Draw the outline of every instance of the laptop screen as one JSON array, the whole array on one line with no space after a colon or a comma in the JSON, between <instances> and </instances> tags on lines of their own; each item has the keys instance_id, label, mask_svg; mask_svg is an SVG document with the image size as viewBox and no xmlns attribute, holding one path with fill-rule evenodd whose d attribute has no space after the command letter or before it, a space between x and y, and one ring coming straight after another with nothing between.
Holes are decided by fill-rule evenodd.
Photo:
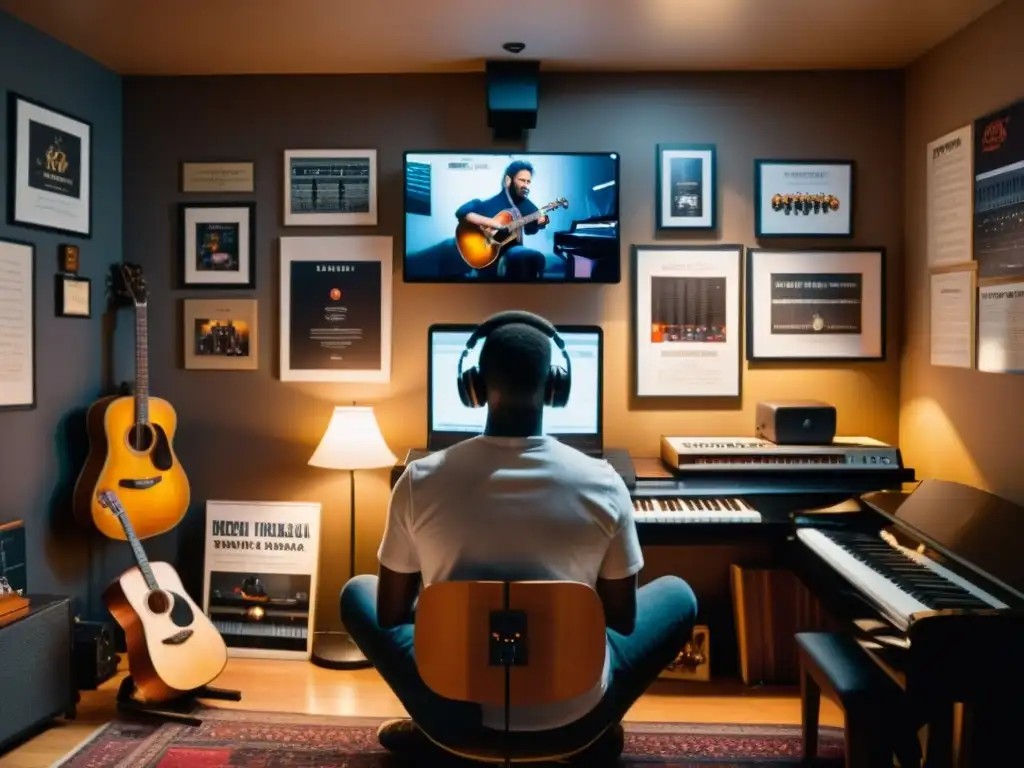
<instances>
[{"instance_id":1,"label":"laptop screen","mask_svg":"<svg viewBox=\"0 0 1024 768\"><path fill-rule=\"evenodd\" d=\"M559 326L558 331L565 343L572 364L572 384L568 404L563 408L544 408L544 432L584 452L599 453L602 449L602 414L603 338L602 328L595 326ZM487 418L487 407L469 409L460 402L457 386L458 361L475 326L469 325L433 325L428 332L428 450L440 450L468 438L482 433ZM486 340L479 340L463 364L465 369L476 365ZM552 364L564 365L561 353L552 342Z\"/></svg>"}]
</instances>

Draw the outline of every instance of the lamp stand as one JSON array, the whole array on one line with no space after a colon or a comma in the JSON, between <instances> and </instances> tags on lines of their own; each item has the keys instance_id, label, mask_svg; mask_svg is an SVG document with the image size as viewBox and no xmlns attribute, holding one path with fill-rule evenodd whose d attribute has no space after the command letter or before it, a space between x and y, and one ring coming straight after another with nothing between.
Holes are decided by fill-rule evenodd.
<instances>
[{"instance_id":1,"label":"lamp stand","mask_svg":"<svg viewBox=\"0 0 1024 768\"><path fill-rule=\"evenodd\" d=\"M359 649L348 633L341 631L315 632L311 658L312 664L329 669L358 669L371 668L372 665ZM352 579L356 574L356 522L355 499L355 470L349 470L350 478L350 541L349 574Z\"/></svg>"}]
</instances>

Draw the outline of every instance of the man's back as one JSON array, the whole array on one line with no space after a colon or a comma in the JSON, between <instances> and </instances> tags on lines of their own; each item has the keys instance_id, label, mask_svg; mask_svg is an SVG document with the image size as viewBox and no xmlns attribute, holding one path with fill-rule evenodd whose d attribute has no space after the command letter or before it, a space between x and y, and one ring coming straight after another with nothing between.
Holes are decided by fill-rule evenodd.
<instances>
[{"instance_id":1,"label":"man's back","mask_svg":"<svg viewBox=\"0 0 1024 768\"><path fill-rule=\"evenodd\" d=\"M480 436L411 463L394 490L379 558L383 567L402 573L421 573L425 585L445 580L573 580L594 587L599 579L624 579L636 574L643 566L628 489L611 467L549 437L511 438ZM512 728L520 730L551 729L577 720L599 701L607 685L607 664L604 679L590 694L559 705L512 712ZM484 723L500 729L501 713L484 708Z\"/></svg>"}]
</instances>

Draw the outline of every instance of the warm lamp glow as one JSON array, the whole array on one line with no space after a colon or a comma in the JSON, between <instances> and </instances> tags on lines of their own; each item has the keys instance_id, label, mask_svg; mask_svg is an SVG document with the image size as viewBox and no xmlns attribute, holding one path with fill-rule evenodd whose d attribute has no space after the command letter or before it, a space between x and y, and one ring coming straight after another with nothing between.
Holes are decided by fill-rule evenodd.
<instances>
[{"instance_id":1,"label":"warm lamp glow","mask_svg":"<svg viewBox=\"0 0 1024 768\"><path fill-rule=\"evenodd\" d=\"M350 470L375 469L394 465L398 461L387 445L381 432L372 407L340 406L335 408L330 422L319 444L308 463L312 466L334 469Z\"/></svg>"}]
</instances>

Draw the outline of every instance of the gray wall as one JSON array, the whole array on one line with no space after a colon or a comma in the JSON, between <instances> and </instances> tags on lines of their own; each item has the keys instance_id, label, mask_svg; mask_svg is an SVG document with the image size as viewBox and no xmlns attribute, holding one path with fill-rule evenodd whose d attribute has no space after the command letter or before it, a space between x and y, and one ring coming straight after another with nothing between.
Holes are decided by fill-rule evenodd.
<instances>
[{"instance_id":1,"label":"gray wall","mask_svg":"<svg viewBox=\"0 0 1024 768\"><path fill-rule=\"evenodd\" d=\"M151 370L154 393L170 399L180 416L177 450L192 483L194 507L183 526L182 554L201 553L202 505L206 499L310 499L326 506L319 624L334 623L337 591L347 575L347 487L343 475L305 466L335 404L356 401L375 404L385 437L398 455L425 441L425 334L430 323L475 321L492 312L516 306L540 312L557 322L602 323L606 334L605 418L607 442L642 456L656 455L660 433L750 434L757 400L779 397L826 397L839 407L841 430L896 442L899 373L895 351L887 362L856 365L756 365L744 372L743 398L638 404L629 396L629 279L612 286L431 286L394 283L394 374L390 385L282 384L278 379L278 238L283 235L331 235L373 232L395 236L397 266L402 240L401 154L408 149L473 149L493 146L486 120L483 76L340 77L130 78L125 80L125 257L143 262L151 284ZM659 142L717 142L720 154L720 234L689 241L753 244L752 180L755 157L846 158L857 161L856 238L851 245L884 245L888 250L889 350L899 350L903 201L903 86L900 72L689 75L557 75L543 79L539 126L530 136L529 149L615 151L621 153L623 267L628 267L629 244L654 242L654 145ZM259 372L199 372L182 370L181 298L208 294L174 289L178 248L175 205L184 200L253 199L257 202L256 292L221 293L259 298ZM379 153L379 226L374 229L283 228L282 153L288 148L376 148ZM180 161L246 159L256 163L255 195L180 195ZM359 570L373 570L387 499L386 472L366 472L358 476ZM727 589L726 574L713 576Z\"/></svg>"},{"instance_id":2,"label":"gray wall","mask_svg":"<svg viewBox=\"0 0 1024 768\"><path fill-rule=\"evenodd\" d=\"M57 592L80 598L79 608L85 608L90 595L98 606L96 589L106 578L106 543L94 541L75 525L70 512L70 491L84 456L82 409L100 394L103 371L102 315L104 278L109 264L122 258L122 79L97 63L5 13L0 13L0 181L0 237L36 244L36 358L37 408L29 411L0 413L0 521L23 518L27 528L30 590ZM8 205L8 89L93 123L93 232L90 240L8 225L6 216ZM93 319L59 319L54 316L54 276L57 270L57 246L64 241L81 245L81 274L93 279Z\"/></svg>"}]
</instances>

